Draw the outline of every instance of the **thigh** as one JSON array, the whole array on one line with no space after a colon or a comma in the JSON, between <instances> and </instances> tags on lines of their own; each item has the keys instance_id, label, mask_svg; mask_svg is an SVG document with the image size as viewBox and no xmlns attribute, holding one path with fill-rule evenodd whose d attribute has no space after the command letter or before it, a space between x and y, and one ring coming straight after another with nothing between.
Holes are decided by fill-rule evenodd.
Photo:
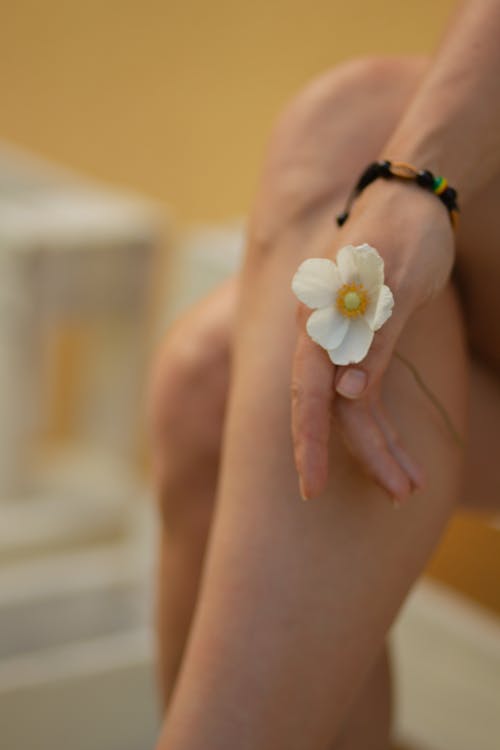
<instances>
[{"instance_id":1,"label":"thigh","mask_svg":"<svg viewBox=\"0 0 500 750\"><path fill-rule=\"evenodd\" d=\"M466 438L465 463L464 479L460 497L460 504L470 510L497 514L500 510L500 464L498 460L499 427L500 423L500 374L479 355L474 353L471 361L470 394L468 428Z\"/></svg>"},{"instance_id":2,"label":"thigh","mask_svg":"<svg viewBox=\"0 0 500 750\"><path fill-rule=\"evenodd\" d=\"M463 501L469 507L484 510L500 510L500 467L498 461L498 426L500 422L500 331L497 324L500 319L500 216L498 209L500 202L500 175L497 175L471 203L463 208L458 237L457 271L456 278L460 294L472 363L470 413L470 425L467 444L467 457Z\"/></svg>"},{"instance_id":3,"label":"thigh","mask_svg":"<svg viewBox=\"0 0 500 750\"><path fill-rule=\"evenodd\" d=\"M326 236L311 231L289 241L275 253L248 260L243 285L235 354L236 375L231 393L218 507L204 593L199 612L199 633L212 644L218 622L230 618L240 591L246 591L245 606L259 611L259 628L240 637L251 642L257 664L261 664L260 654L273 651L265 668L280 670L277 693L272 692L273 680L252 675L271 704L285 688L298 727L308 714L315 717L315 726L308 728L318 747L329 731L334 738L350 713L357 710L356 701L372 669L386 635L410 589L428 561L454 509L461 488L462 456L437 412L416 386L411 374L396 360L385 378L384 402L410 451L426 469L429 479L427 491L415 494L404 509L395 514L383 493L361 471L335 432L331 442L330 484L323 495L307 504L300 501L290 435L290 369L295 340L295 303L288 291L291 275L305 254L316 255ZM412 319L401 338L400 350L418 368L461 432L465 430L467 367L460 312L452 287ZM280 612L269 611L261 599L262 586L280 590ZM279 648L265 637L277 620L284 625ZM286 650L295 639L301 640L306 632L311 643L302 654ZM242 543L242 528L251 544ZM237 649L232 654L238 664Z\"/></svg>"},{"instance_id":4,"label":"thigh","mask_svg":"<svg viewBox=\"0 0 500 750\"><path fill-rule=\"evenodd\" d=\"M302 243L289 241L285 252L268 255L263 265L247 266L237 332L234 379L226 424L223 466L216 515L190 652L203 661L210 652L210 680L197 682L202 701L210 705L213 684L245 704L247 694L228 675L218 673L218 652L229 653L236 672L246 673L241 648L254 654L251 679L267 705L273 705L285 693L291 707L286 721L302 729L308 715L316 718L309 731L318 748L327 736L337 737L373 667L387 633L406 595L430 557L455 506L460 487L461 457L437 413L416 387L412 377L397 361L390 367L383 396L405 442L428 471L429 489L414 496L404 509L395 514L385 496L359 469L337 435L331 442L331 482L323 496L307 504L299 499L290 435L290 366L295 338L294 309L288 290L290 276L304 251ZM401 340L402 352L424 373L429 386L439 396L458 428L464 430L466 364L458 309L452 288L412 320ZM249 616L250 631L220 633L221 623L234 621L234 611L258 612L258 622ZM278 591L279 608L269 608L266 591ZM307 247L314 255L315 235L306 233ZM292 647L305 639L309 642L305 650ZM281 632L277 643L271 638L277 626ZM189 669L183 674L189 684ZM440 353L447 351L445 363Z\"/></svg>"},{"instance_id":5,"label":"thigh","mask_svg":"<svg viewBox=\"0 0 500 750\"><path fill-rule=\"evenodd\" d=\"M248 696L237 680L246 670L244 651L255 653L251 681L258 685L265 705L279 705L285 694L290 706L286 720L293 724L315 717L309 733L317 741L339 736L346 719L361 710L362 690L377 662L386 634L409 589L425 565L455 505L459 490L462 459L440 418L416 386L412 377L397 361L391 367L385 382L384 400L409 448L429 471L429 489L419 494L399 513L394 513L383 492L362 474L338 435L334 434L331 447L331 480L325 495L306 505L299 498L290 434L290 375L295 336L295 302L290 292L290 278L303 257L323 254L332 241L334 214L360 168L377 154L418 79L420 65L391 69L392 85L376 69L362 106L370 105L374 124L362 142L352 136L352 95L346 96L346 109L341 108L337 78L331 88L327 77L303 95L279 125L265 166L262 186L252 221L238 307L231 390L224 434L224 450L216 514L188 658L180 682L180 697L194 680L200 703L217 713L213 689L244 706ZM449 288L408 324L401 341L402 352L416 365L460 429L464 429L466 369L460 314L453 289ZM229 652L234 670L229 676L218 654ZM209 659L211 667L200 675L192 665ZM280 606L269 607L269 591L275 591ZM242 622L241 612L258 612L258 624L252 615ZM292 644L308 643L304 654ZM223 626L234 622L238 611L238 628ZM448 356L443 364L441 353L446 348Z\"/></svg>"},{"instance_id":6,"label":"thigh","mask_svg":"<svg viewBox=\"0 0 500 750\"><path fill-rule=\"evenodd\" d=\"M232 277L182 315L168 330L155 356L149 385L147 406L151 451L151 466L162 527L170 539L175 534L185 538L195 532L192 542L197 543L207 533L211 520L218 473L224 418L230 373L232 330L234 326L234 313L238 288L238 277Z\"/></svg>"},{"instance_id":7,"label":"thigh","mask_svg":"<svg viewBox=\"0 0 500 750\"><path fill-rule=\"evenodd\" d=\"M418 493L396 514L384 494L359 468L336 432L332 438L330 483L322 496L307 504L300 501L290 433L291 360L295 344L295 301L290 292L290 279L303 258L325 253L333 238L333 216L355 174L378 150L394 122L378 122L376 134L362 139L347 129L354 113L329 107L326 95L324 116L302 115L283 125L282 136L264 171L264 180L251 228L241 288L233 359L234 369L224 435L224 449L215 521L186 665L180 681L180 701L195 683L199 704L216 717L219 701L247 705L249 680L258 694L259 706L279 706L286 695L287 715L277 718L271 729L289 740L289 747L299 747L300 736L309 735L313 748L338 735L381 651L385 637L405 597L428 560L456 504L461 484L462 456L434 407L416 386L411 374L396 360L385 377L384 401L410 450L428 471L428 488ZM467 364L460 311L454 290L450 287L412 318L401 337L400 350L418 368L461 432L465 430ZM309 201L300 201L296 192L315 171L331 180ZM315 148L314 131L303 125L309 116L332 147ZM376 84L367 100L374 118L378 112ZM285 181L275 181L276 162L284 167ZM391 115L398 116L404 100L398 98L398 108L392 103ZM195 666L210 660L210 669L200 673ZM298 150L298 167L294 172L293 152ZM210 725L216 737L220 726ZM387 80L381 88L387 97Z\"/></svg>"},{"instance_id":8,"label":"thigh","mask_svg":"<svg viewBox=\"0 0 500 750\"><path fill-rule=\"evenodd\" d=\"M493 375L500 379L500 333L496 325L500 318L500 254L498 250L500 246L500 175L497 175L471 203L463 208L458 235L457 279L459 284L467 331L471 349L476 358L489 367Z\"/></svg>"}]
</instances>

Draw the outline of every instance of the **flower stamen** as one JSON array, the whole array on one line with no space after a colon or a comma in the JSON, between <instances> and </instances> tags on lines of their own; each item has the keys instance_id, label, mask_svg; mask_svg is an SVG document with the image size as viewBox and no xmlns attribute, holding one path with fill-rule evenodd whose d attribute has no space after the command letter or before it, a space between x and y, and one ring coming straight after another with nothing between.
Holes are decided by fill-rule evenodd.
<instances>
[{"instance_id":1,"label":"flower stamen","mask_svg":"<svg viewBox=\"0 0 500 750\"><path fill-rule=\"evenodd\" d=\"M349 284L344 284L339 290L337 294L336 303L337 309L346 317L351 318L357 318L364 314L368 303L368 296L363 284L351 283Z\"/></svg>"}]
</instances>

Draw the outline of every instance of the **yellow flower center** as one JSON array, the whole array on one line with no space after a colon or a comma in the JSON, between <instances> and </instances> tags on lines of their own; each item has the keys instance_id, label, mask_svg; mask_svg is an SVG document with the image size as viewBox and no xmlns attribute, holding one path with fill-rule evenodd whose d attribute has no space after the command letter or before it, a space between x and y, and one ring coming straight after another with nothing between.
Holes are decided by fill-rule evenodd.
<instances>
[{"instance_id":1,"label":"yellow flower center","mask_svg":"<svg viewBox=\"0 0 500 750\"><path fill-rule=\"evenodd\" d=\"M336 301L337 309L345 316L349 318L357 318L364 314L368 303L368 296L362 284L351 283L343 285L338 292Z\"/></svg>"}]
</instances>

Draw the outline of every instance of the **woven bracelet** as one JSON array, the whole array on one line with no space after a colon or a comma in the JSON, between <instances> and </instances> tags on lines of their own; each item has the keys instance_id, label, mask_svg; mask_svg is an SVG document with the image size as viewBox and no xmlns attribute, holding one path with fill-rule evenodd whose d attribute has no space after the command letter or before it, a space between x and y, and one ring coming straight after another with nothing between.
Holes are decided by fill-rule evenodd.
<instances>
[{"instance_id":1,"label":"woven bracelet","mask_svg":"<svg viewBox=\"0 0 500 750\"><path fill-rule=\"evenodd\" d=\"M447 208L453 228L457 228L459 209L457 202L457 191L449 185L444 177L434 175L430 170L420 170L404 162L391 162L386 160L371 163L363 172L348 198L344 211L336 217L338 226L342 226L348 218L354 201L366 187L379 178L390 179L394 178L414 182L423 188L435 194Z\"/></svg>"}]
</instances>

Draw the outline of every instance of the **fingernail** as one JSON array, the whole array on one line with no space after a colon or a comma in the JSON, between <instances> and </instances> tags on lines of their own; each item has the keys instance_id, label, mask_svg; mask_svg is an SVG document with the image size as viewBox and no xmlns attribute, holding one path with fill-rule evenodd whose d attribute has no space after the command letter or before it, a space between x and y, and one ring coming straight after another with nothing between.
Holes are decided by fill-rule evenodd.
<instances>
[{"instance_id":1,"label":"fingernail","mask_svg":"<svg viewBox=\"0 0 500 750\"><path fill-rule=\"evenodd\" d=\"M386 481L386 488L390 496L393 506L398 509L405 503L411 492L411 487L410 483L399 480L395 477L388 477Z\"/></svg>"},{"instance_id":2,"label":"fingernail","mask_svg":"<svg viewBox=\"0 0 500 750\"><path fill-rule=\"evenodd\" d=\"M366 386L367 378L366 374L364 371L356 369L349 369L341 377L336 387L337 392L341 395L348 398L356 398L363 392Z\"/></svg>"},{"instance_id":3,"label":"fingernail","mask_svg":"<svg viewBox=\"0 0 500 750\"><path fill-rule=\"evenodd\" d=\"M299 480L300 493L303 501L308 501L310 498L307 493L304 486L303 478L300 475Z\"/></svg>"},{"instance_id":4,"label":"fingernail","mask_svg":"<svg viewBox=\"0 0 500 750\"><path fill-rule=\"evenodd\" d=\"M415 466L411 472L409 472L410 476L413 486L413 490L426 490L426 477L423 471L420 467Z\"/></svg>"},{"instance_id":5,"label":"fingernail","mask_svg":"<svg viewBox=\"0 0 500 750\"><path fill-rule=\"evenodd\" d=\"M425 489L425 474L422 468L414 461L410 457L405 455L406 456L400 456L400 463L407 473L412 483L412 489Z\"/></svg>"}]
</instances>

